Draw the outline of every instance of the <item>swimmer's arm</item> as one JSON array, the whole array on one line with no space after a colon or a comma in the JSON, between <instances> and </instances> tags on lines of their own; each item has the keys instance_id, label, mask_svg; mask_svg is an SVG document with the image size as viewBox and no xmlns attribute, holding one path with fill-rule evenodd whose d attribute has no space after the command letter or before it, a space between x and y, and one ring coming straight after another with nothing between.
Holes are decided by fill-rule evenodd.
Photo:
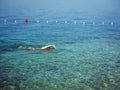
<instances>
[{"instance_id":1,"label":"swimmer's arm","mask_svg":"<svg viewBox=\"0 0 120 90\"><path fill-rule=\"evenodd\" d=\"M42 50L46 49L50 49L51 47L56 48L56 46L54 45L49 45L41 47Z\"/></svg>"},{"instance_id":2,"label":"swimmer's arm","mask_svg":"<svg viewBox=\"0 0 120 90\"><path fill-rule=\"evenodd\" d=\"M49 46L44 46L39 49L43 50L51 47Z\"/></svg>"}]
</instances>

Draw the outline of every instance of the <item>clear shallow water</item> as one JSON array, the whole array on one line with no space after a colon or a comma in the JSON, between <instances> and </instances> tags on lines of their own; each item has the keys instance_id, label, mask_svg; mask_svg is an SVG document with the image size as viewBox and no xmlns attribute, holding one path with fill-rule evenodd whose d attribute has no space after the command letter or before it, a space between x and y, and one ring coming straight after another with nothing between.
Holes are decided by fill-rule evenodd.
<instances>
[{"instance_id":1,"label":"clear shallow water","mask_svg":"<svg viewBox=\"0 0 120 90\"><path fill-rule=\"evenodd\" d=\"M80 13L75 13L73 12L61 14L59 13L55 14L55 13L48 14L48 11L43 10L39 10L34 13L24 15L24 10L19 13L16 11L10 11L13 12L17 12L14 14L7 11L1 10L1 16L0 21L1 19L0 28L0 89L5 90L64 90L119 90L120 88L120 46L120 25L118 24L119 20L119 15L107 15L105 14L100 16L96 14L94 18L90 18L94 16L88 14ZM17 48L18 46L23 45L27 46L40 47L48 44L54 44L58 47L56 50L46 51L37 51L22 50ZM30 19L28 24L23 23L23 19L27 16ZM85 25L80 24L82 21L89 22ZM77 25L73 24L73 20L77 20ZM101 21L105 21L105 25L100 25ZM116 24L110 26L110 22L115 22ZM36 23L35 20L41 20L40 23ZM45 20L51 21L46 25ZM93 25L90 23L94 21L97 24ZM5 25L3 22L6 18L7 22ZM66 24L63 24L66 20L70 21ZM55 19L59 21L58 23L55 23ZM18 23L13 23L15 19Z\"/></svg>"}]
</instances>

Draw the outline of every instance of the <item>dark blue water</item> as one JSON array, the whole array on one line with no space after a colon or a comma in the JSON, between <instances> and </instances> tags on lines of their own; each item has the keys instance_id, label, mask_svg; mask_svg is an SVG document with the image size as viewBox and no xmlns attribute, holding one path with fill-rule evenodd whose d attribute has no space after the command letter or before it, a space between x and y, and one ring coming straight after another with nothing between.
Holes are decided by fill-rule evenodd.
<instances>
[{"instance_id":1,"label":"dark blue water","mask_svg":"<svg viewBox=\"0 0 120 90\"><path fill-rule=\"evenodd\" d=\"M120 88L120 29L120 15L115 13L105 13L105 12L101 14L97 12L93 14L88 13L84 12L53 12L45 10L40 9L35 11L27 10L7 10L1 9L0 12L0 89L3 90L119 90ZM29 50L25 50L17 48L21 45L25 46L40 47L49 44L55 44L57 48L49 51ZM28 18L29 22L24 24L24 18ZM48 20L48 23L45 22ZM37 22L39 19L39 23ZM56 20L58 21L56 24ZM67 21L67 23L64 22Z\"/></svg>"}]
</instances>

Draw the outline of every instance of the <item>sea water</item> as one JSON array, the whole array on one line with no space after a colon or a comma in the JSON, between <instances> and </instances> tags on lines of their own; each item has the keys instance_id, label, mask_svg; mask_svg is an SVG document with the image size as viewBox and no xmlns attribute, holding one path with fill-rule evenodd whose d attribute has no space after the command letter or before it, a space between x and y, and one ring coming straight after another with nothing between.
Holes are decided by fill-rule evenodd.
<instances>
[{"instance_id":1,"label":"sea water","mask_svg":"<svg viewBox=\"0 0 120 90\"><path fill-rule=\"evenodd\" d=\"M120 88L120 29L120 18L119 14L110 13L110 14L103 13L103 14L96 13L94 14L90 14L83 12L68 12L58 13L52 12L45 10L36 10L36 12L30 11L26 14L24 10L19 11L17 10L10 10L12 11L1 9L0 12L0 89L3 90L119 90ZM52 49L48 51L30 50L19 49L18 47L21 46L41 47L48 44L52 44L56 45L57 49ZM24 20L26 18L28 19L28 23L25 23Z\"/></svg>"}]
</instances>

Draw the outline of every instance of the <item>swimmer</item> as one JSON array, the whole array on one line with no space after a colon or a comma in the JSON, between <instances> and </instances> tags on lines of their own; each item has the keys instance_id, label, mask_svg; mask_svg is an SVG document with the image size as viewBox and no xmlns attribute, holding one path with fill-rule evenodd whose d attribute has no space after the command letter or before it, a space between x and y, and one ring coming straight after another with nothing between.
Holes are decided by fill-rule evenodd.
<instances>
[{"instance_id":1,"label":"swimmer","mask_svg":"<svg viewBox=\"0 0 120 90\"><path fill-rule=\"evenodd\" d=\"M23 46L19 46L18 48L30 50L51 50L49 49L54 48L55 50L56 46L54 45L48 45L44 46L40 48L29 47Z\"/></svg>"}]
</instances>

